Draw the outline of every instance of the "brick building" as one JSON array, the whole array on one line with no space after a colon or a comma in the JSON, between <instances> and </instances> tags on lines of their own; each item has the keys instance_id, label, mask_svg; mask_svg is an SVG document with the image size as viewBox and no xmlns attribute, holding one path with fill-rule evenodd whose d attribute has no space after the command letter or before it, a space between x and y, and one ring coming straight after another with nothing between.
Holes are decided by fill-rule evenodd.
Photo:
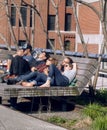
<instances>
[{"instance_id":1,"label":"brick building","mask_svg":"<svg viewBox=\"0 0 107 130\"><path fill-rule=\"evenodd\" d=\"M100 52L101 44L103 39L101 25L99 18L97 16L94 11L86 6L81 4L79 4L77 5L78 15L79 21L82 33L83 33L84 40L87 45L88 51L90 53L98 53ZM83 48L81 44L79 36L77 30L76 33L76 51L83 52ZM83 0L91 4L99 11L100 7L100 3L99 0Z\"/></svg>"},{"instance_id":2,"label":"brick building","mask_svg":"<svg viewBox=\"0 0 107 130\"><path fill-rule=\"evenodd\" d=\"M47 40L47 36L52 42L52 43L55 47L55 49L60 49L59 40L56 29L55 19L56 13L56 11L51 2L51 0L34 0L33 6L34 5L36 5L36 9L40 12L47 35L46 34L43 30L44 29L41 23L40 18L37 14L38 13L33 13L32 9L26 4L20 3L20 1L19 0L15 0L15 3L12 3L11 0L8 0L9 14L11 17L10 21L17 41L19 45L23 45L26 41L26 38L23 32L23 30L19 17L17 9L15 5L16 3L17 7L21 7L20 9L22 16L24 26L31 44L32 44L32 38L34 41L34 47L41 48L51 48ZM74 51L83 52L82 46L76 27L75 20L73 13L72 4L71 0L61 0L58 10L59 14L59 22L61 35L65 50L69 50ZM87 43L88 51L92 53L99 53L100 47L100 46L102 39L101 26L98 18L96 14L90 9L88 7L81 4L77 4L77 8L78 16L81 28L84 38L85 42ZM5 37L7 41L8 44L13 45L13 39L11 34L10 34L8 21L6 15L5 6L1 4L0 19L0 44L4 44L3 36L4 37ZM98 10L99 8L99 0L90 0L90 3L96 7ZM33 0L25 0L28 4L32 5L31 1ZM32 37L32 33L34 33L34 40ZM0 0L2 2L4 2L4 0ZM35 19L33 21L32 17L33 18ZM34 25L34 29L33 31L33 27ZM58 0L56 0L57 3Z\"/></svg>"},{"instance_id":3,"label":"brick building","mask_svg":"<svg viewBox=\"0 0 107 130\"><path fill-rule=\"evenodd\" d=\"M17 10L17 8L18 7L22 7L20 9L22 15L23 23L27 33L29 39L32 44L32 32L34 32L34 47L43 48L50 48L50 46L48 42L46 37L47 37L43 30L44 29L41 23L40 18L36 13L33 15L33 12L29 5L23 4L21 4L19 0L15 0L15 3L12 3L11 0L8 0L9 13L11 17L11 24L18 43L20 45L24 44L26 40L26 38L23 32L23 30L19 17ZM59 7L59 19L60 29L62 40L64 44L65 49L75 51L75 22L71 5L71 0L61 0ZM50 0L34 0L33 6L35 4L41 15L45 29L47 32L49 38L52 42L52 43L55 47L55 49L60 49L59 41L55 25L55 19L56 11L52 4ZM8 23L5 11L5 7L4 6L1 13L0 11L0 15L4 17L1 19L0 20L0 33L4 35L2 36L5 36L9 44L13 45L13 40L9 30ZM31 0L24 0L31 5ZM4 43L4 42L0 37L0 43ZM34 17L35 21L34 19L35 22L32 22L32 17ZM32 30L32 26L34 26L34 30ZM15 4L17 4L17 7L16 8ZM0 1L4 1L2 0L0 0Z\"/></svg>"}]
</instances>

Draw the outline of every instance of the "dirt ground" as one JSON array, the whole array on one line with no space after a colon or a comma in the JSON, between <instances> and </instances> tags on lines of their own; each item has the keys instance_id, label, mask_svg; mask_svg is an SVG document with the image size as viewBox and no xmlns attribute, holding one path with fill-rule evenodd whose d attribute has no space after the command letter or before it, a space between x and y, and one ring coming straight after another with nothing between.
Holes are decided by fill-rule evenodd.
<instances>
[{"instance_id":1,"label":"dirt ground","mask_svg":"<svg viewBox=\"0 0 107 130\"><path fill-rule=\"evenodd\" d=\"M81 113L82 112L80 112L76 110L72 110L74 111L62 112L44 112L40 113L42 112L30 114L29 115L45 120L46 120L50 117L56 116L61 117L67 119L82 119L83 117Z\"/></svg>"},{"instance_id":2,"label":"dirt ground","mask_svg":"<svg viewBox=\"0 0 107 130\"><path fill-rule=\"evenodd\" d=\"M34 114L36 113L30 114L29 115L43 120L47 121L47 119L48 119L55 116L70 120L77 120L77 123L74 125L66 129L71 130L88 130L91 123L91 120L88 118L84 118L84 117L81 112L81 110L78 110L74 109L76 110L65 112L54 112L48 113L50 112L45 113L41 112L43 113L38 113ZM63 123L62 126L63 128Z\"/></svg>"}]
</instances>

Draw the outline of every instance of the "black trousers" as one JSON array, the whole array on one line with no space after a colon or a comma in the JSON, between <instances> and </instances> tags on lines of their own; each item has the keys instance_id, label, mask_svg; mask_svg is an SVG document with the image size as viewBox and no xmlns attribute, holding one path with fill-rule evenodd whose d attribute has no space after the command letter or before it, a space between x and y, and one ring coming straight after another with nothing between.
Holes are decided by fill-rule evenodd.
<instances>
[{"instance_id":1,"label":"black trousers","mask_svg":"<svg viewBox=\"0 0 107 130\"><path fill-rule=\"evenodd\" d=\"M22 59L24 58L20 56L16 56L12 58L12 60L10 68L10 75L22 75L28 72L30 72L30 66L28 62L24 59Z\"/></svg>"}]
</instances>

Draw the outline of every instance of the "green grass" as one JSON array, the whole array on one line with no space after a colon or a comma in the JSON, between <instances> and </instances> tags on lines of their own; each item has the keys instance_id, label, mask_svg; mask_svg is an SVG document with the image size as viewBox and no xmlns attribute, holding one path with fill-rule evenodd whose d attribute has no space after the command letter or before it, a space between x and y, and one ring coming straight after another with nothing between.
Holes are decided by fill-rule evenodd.
<instances>
[{"instance_id":1,"label":"green grass","mask_svg":"<svg viewBox=\"0 0 107 130\"><path fill-rule=\"evenodd\" d=\"M100 116L102 117L97 117L93 122L91 129L92 130L107 130L107 116Z\"/></svg>"},{"instance_id":2,"label":"green grass","mask_svg":"<svg viewBox=\"0 0 107 130\"><path fill-rule=\"evenodd\" d=\"M55 116L48 118L48 120L47 121L54 124L67 128L71 128L77 121L78 120L69 120L61 117Z\"/></svg>"},{"instance_id":3,"label":"green grass","mask_svg":"<svg viewBox=\"0 0 107 130\"><path fill-rule=\"evenodd\" d=\"M60 117L54 116L48 119L48 121L52 123L59 124L60 124L64 123L68 120Z\"/></svg>"},{"instance_id":4,"label":"green grass","mask_svg":"<svg viewBox=\"0 0 107 130\"><path fill-rule=\"evenodd\" d=\"M91 104L90 104L83 109L83 114L90 117L93 121L92 122L92 126L90 126L90 130L107 130L107 108L95 103Z\"/></svg>"},{"instance_id":5,"label":"green grass","mask_svg":"<svg viewBox=\"0 0 107 130\"><path fill-rule=\"evenodd\" d=\"M72 101L73 101L84 106L85 106L83 110L82 109L83 119L84 119L83 121L81 120L77 120L73 119L75 120L69 119L69 120L67 119L56 116L55 116L48 118L48 122L50 122L54 124L59 125L66 128L70 130L77 130L76 127L79 122L81 123L79 125L83 123L82 122L87 119L87 117L90 117L92 122L90 122L92 123L86 126L86 127L90 129L91 130L107 130L107 106L106 108L107 104L107 90L98 90L96 93L95 97L95 101L94 103L90 103L89 95L81 95L83 96L73 98ZM82 127L85 127L85 122L84 124L83 122L84 126Z\"/></svg>"},{"instance_id":6,"label":"green grass","mask_svg":"<svg viewBox=\"0 0 107 130\"><path fill-rule=\"evenodd\" d=\"M106 108L101 106L101 105L94 103L92 104L90 104L83 109L83 114L90 117L92 120L95 120L95 118L99 117L102 116L100 117L107 115L107 109Z\"/></svg>"}]
</instances>

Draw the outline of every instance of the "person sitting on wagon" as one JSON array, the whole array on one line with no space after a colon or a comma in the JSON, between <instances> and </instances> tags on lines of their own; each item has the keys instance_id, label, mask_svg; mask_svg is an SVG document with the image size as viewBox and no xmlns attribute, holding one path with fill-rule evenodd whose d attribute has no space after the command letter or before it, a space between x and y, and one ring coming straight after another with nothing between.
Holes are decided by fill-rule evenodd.
<instances>
[{"instance_id":1,"label":"person sitting on wagon","mask_svg":"<svg viewBox=\"0 0 107 130\"><path fill-rule=\"evenodd\" d=\"M76 74L76 63L70 63L71 60L72 61L69 57L67 60L70 62L68 63L64 64L63 72L57 68L57 67L54 63L53 65L53 61L54 59L50 57L51 58L47 59L46 63L47 67L47 71L46 69L45 73L37 73L36 77L33 81L27 82L22 82L22 85L28 87L38 86L42 88L46 87L55 86L68 86L69 84L74 78Z\"/></svg>"},{"instance_id":2,"label":"person sitting on wagon","mask_svg":"<svg viewBox=\"0 0 107 130\"><path fill-rule=\"evenodd\" d=\"M8 55L6 70L4 74L0 77L4 83L4 81L7 81L7 79L16 77L17 76L30 72L30 64L32 60L34 60L33 56L31 54L32 48L30 44L26 44L26 46L19 47L17 51L16 50L16 54L12 55Z\"/></svg>"},{"instance_id":3,"label":"person sitting on wagon","mask_svg":"<svg viewBox=\"0 0 107 130\"><path fill-rule=\"evenodd\" d=\"M36 76L36 71L41 72L43 72L44 68L46 68L46 59L50 56L44 51L40 53L36 59L31 62L33 63L30 63L30 71L27 73L20 75L18 75L14 78L10 78L7 80L7 84L16 84L17 82L21 82L20 83L24 80L29 80Z\"/></svg>"}]
</instances>

